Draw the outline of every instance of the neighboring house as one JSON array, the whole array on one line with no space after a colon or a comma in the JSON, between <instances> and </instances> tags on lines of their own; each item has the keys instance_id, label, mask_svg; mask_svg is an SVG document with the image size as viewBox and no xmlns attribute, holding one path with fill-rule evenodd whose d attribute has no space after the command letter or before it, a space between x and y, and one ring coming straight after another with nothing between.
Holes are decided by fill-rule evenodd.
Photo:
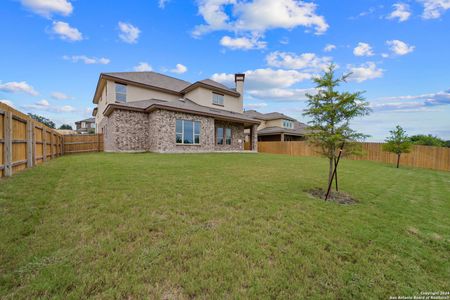
<instances>
[{"instance_id":1,"label":"neighboring house","mask_svg":"<svg viewBox=\"0 0 450 300\"><path fill-rule=\"evenodd\" d=\"M87 119L75 122L76 128L76 132L80 134L96 133L95 132L96 125L95 122L95 118L89 118Z\"/></svg>"},{"instance_id":2,"label":"neighboring house","mask_svg":"<svg viewBox=\"0 0 450 300\"><path fill-rule=\"evenodd\" d=\"M251 143L251 150L256 151L257 147L256 129L260 122L248 116L243 113L243 97L245 74L235 74L235 88L233 89L211 80L207 79L192 83L154 72L119 72L100 74L93 100L97 106L93 112L98 132L104 134L104 151L124 151L139 152L143 151L162 152L203 152L226 151L244 151L245 128L249 131Z\"/></svg>"},{"instance_id":3,"label":"neighboring house","mask_svg":"<svg viewBox=\"0 0 450 300\"><path fill-rule=\"evenodd\" d=\"M56 129L56 131L62 135L68 135L77 134L77 131L73 130L65 129Z\"/></svg>"},{"instance_id":4,"label":"neighboring house","mask_svg":"<svg viewBox=\"0 0 450 300\"><path fill-rule=\"evenodd\" d=\"M305 140L306 132L307 125L300 122L295 119L285 115L281 113L275 112L263 114L254 110L246 110L244 114L260 121L260 125L258 126L257 131L258 141L296 141Z\"/></svg>"}]
</instances>

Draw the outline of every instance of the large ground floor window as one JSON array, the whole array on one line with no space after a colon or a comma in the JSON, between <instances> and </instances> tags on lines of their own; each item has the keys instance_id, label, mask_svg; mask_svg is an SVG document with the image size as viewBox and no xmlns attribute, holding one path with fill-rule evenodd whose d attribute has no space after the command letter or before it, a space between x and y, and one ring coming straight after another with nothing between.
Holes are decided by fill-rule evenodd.
<instances>
[{"instance_id":1,"label":"large ground floor window","mask_svg":"<svg viewBox=\"0 0 450 300\"><path fill-rule=\"evenodd\" d=\"M201 125L199 121L195 121L178 119L176 121L176 143L179 144L200 144L200 131Z\"/></svg>"}]
</instances>

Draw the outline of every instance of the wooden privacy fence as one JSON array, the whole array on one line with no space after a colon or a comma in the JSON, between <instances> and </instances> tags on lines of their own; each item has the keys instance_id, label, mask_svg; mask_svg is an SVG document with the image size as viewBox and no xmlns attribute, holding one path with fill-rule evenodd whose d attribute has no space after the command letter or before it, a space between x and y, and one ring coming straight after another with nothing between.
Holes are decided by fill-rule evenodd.
<instances>
[{"instance_id":1,"label":"wooden privacy fence","mask_svg":"<svg viewBox=\"0 0 450 300\"><path fill-rule=\"evenodd\" d=\"M400 164L414 167L448 171L450 171L450 148L423 146L415 145L412 148L410 153L401 155ZM321 156L318 148L311 145L304 141L293 141L291 142L258 142L258 151L261 152L277 154L284 154L296 156ZM382 151L382 143L361 143L362 149L362 156L351 155L346 158L356 160L367 160L395 164L398 157L394 154L389 152Z\"/></svg>"},{"instance_id":2,"label":"wooden privacy fence","mask_svg":"<svg viewBox=\"0 0 450 300\"><path fill-rule=\"evenodd\" d=\"M103 134L77 134L73 135L64 135L64 154L82 153L89 152L98 152L103 151Z\"/></svg>"},{"instance_id":3,"label":"wooden privacy fence","mask_svg":"<svg viewBox=\"0 0 450 300\"><path fill-rule=\"evenodd\" d=\"M3 103L0 103L0 177L7 176L11 176L12 174L54 158L63 154L63 139L61 135L54 130Z\"/></svg>"}]
</instances>

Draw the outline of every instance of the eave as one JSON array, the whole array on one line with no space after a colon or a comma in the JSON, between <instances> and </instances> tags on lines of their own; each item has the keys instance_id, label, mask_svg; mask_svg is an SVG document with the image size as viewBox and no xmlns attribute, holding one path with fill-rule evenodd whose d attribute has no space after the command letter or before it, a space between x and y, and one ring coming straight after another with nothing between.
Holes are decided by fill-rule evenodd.
<instances>
[{"instance_id":1,"label":"eave","mask_svg":"<svg viewBox=\"0 0 450 300\"><path fill-rule=\"evenodd\" d=\"M187 87L181 91L181 93L186 94L191 91L197 88L202 87L210 90L228 95L235 97L240 97L240 93L232 91L233 90L224 89L211 85L201 82L195 82L195 83Z\"/></svg>"}]
</instances>

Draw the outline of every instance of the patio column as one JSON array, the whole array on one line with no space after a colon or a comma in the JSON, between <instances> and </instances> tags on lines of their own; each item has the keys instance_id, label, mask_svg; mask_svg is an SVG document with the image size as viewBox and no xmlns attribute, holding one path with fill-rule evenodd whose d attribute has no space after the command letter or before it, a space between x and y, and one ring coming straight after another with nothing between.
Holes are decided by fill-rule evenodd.
<instances>
[{"instance_id":1,"label":"patio column","mask_svg":"<svg viewBox=\"0 0 450 300\"><path fill-rule=\"evenodd\" d=\"M252 125L251 132L251 150L257 152L258 150L257 132L258 125Z\"/></svg>"}]
</instances>

